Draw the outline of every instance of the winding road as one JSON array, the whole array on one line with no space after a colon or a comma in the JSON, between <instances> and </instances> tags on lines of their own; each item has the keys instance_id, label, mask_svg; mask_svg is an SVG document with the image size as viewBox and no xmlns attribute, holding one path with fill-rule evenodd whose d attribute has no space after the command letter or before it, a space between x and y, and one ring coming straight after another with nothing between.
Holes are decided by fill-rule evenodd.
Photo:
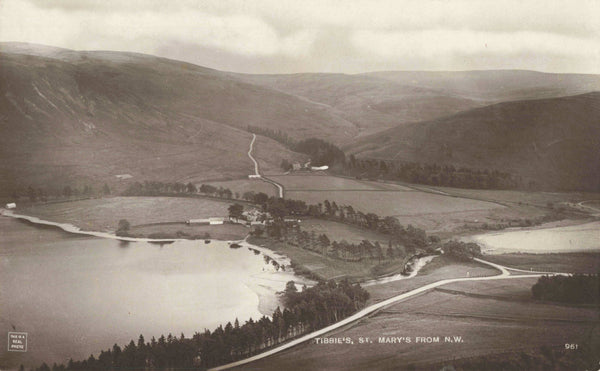
<instances>
[{"instance_id":1,"label":"winding road","mask_svg":"<svg viewBox=\"0 0 600 371\"><path fill-rule=\"evenodd\" d=\"M248 157L251 159L254 164L254 177L258 178L265 182L269 183L275 186L278 190L279 197L282 198L284 197L284 189L282 185L272 180L261 175L259 171L259 167L258 163L252 154L254 145L256 138L256 134L252 134L253 136L248 153Z\"/></svg>"},{"instance_id":2,"label":"winding road","mask_svg":"<svg viewBox=\"0 0 600 371\"><path fill-rule=\"evenodd\" d=\"M521 278L540 277L544 275L561 274L563 273L537 272L529 274L512 275L509 271L514 269L480 259L475 258L476 261L493 267L500 270L500 274L496 276L446 279L434 282L405 293L398 295L377 303L370 306L341 321L314 332L308 334L265 352L256 355L248 358L210 369L213 371L224 370L243 365L275 354L335 330L367 316L378 310L443 285L457 282L495 280Z\"/></svg>"}]
</instances>

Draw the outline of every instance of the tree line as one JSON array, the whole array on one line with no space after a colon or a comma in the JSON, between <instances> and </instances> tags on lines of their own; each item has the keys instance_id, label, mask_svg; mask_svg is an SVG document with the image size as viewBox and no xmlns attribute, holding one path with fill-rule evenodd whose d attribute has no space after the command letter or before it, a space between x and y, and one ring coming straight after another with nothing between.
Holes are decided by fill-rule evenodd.
<instances>
[{"instance_id":1,"label":"tree line","mask_svg":"<svg viewBox=\"0 0 600 371\"><path fill-rule=\"evenodd\" d=\"M264 316L257 321L250 319L241 325L237 318L233 323L229 322L224 326L220 325L213 331L205 330L201 333L195 333L190 339L183 336L163 335L157 340L153 337L148 343L141 334L136 343L132 340L122 348L116 344L111 348L100 352L97 358L92 354L87 360L77 361L70 360L67 364L55 365L51 368L45 364L35 370L41 371L58 370L108 370L131 369L159 370L174 369L187 369L202 370L251 356L294 337L322 328L349 316L364 307L370 295L359 285L345 280L338 283L333 281L321 282L310 288L304 286L302 291L298 291L293 281L287 282L283 297L285 309L277 308L271 318Z\"/></svg>"},{"instance_id":2,"label":"tree line","mask_svg":"<svg viewBox=\"0 0 600 371\"><path fill-rule=\"evenodd\" d=\"M397 180L410 183L461 188L490 189L512 189L521 187L522 179L509 173L491 169L473 169L465 167L456 167L452 165L444 165L402 161L364 158L358 159L351 154L344 170L344 174L374 179L381 178L391 180Z\"/></svg>"},{"instance_id":3,"label":"tree line","mask_svg":"<svg viewBox=\"0 0 600 371\"><path fill-rule=\"evenodd\" d=\"M561 275L551 276L541 276L531 289L533 298L540 300L555 301L576 304L600 304L600 283L598 274L578 274L566 276Z\"/></svg>"},{"instance_id":4,"label":"tree line","mask_svg":"<svg viewBox=\"0 0 600 371\"><path fill-rule=\"evenodd\" d=\"M252 126L248 126L248 131L274 139L293 151L306 154L310 157L313 166L329 165L333 171L343 174L371 179L380 179L397 180L411 183L462 188L489 189L510 189L521 188L526 186L533 187L533 184L523 184L522 178L513 174L492 169L473 169L462 166L457 168L453 165L444 165L394 160L366 158L357 158L352 154L346 159L345 153L335 145L317 138L313 138L297 141L290 137L284 131ZM284 160L281 165L289 171L290 165L288 160Z\"/></svg>"},{"instance_id":5,"label":"tree line","mask_svg":"<svg viewBox=\"0 0 600 371\"><path fill-rule=\"evenodd\" d=\"M326 200L322 203L308 205L303 201L271 197L264 203L264 208L275 218L275 222L266 228L269 236L276 237L284 236L287 229L286 225L279 220L285 215L302 216L307 216L340 222L356 226L360 228L377 232L387 235L394 244L401 244L411 251L426 247L429 243L440 241L436 236L427 237L426 232L409 224L405 228L394 216L382 217L374 213L365 213L355 210L351 205L337 205L337 203Z\"/></svg>"},{"instance_id":6,"label":"tree line","mask_svg":"<svg viewBox=\"0 0 600 371\"><path fill-rule=\"evenodd\" d=\"M82 196L87 197L97 195L111 195L111 190L110 188L106 183L96 191L92 186L86 184L80 188L76 186L66 185L61 189L57 188L48 189L44 187L35 187L30 185L23 189L17 189L12 191L11 196L13 200L17 201L22 197L26 197L32 202L40 201L45 202L52 198L57 199Z\"/></svg>"},{"instance_id":7,"label":"tree line","mask_svg":"<svg viewBox=\"0 0 600 371\"><path fill-rule=\"evenodd\" d=\"M345 154L340 148L329 142L316 138L309 138L301 140L295 140L282 131L253 126L248 126L247 130L252 133L265 136L275 140L282 144L289 149L296 152L308 155L311 160L311 165L316 166L321 166L326 165L330 167L338 166L345 167ZM283 167L289 167L289 160L281 163Z\"/></svg>"}]
</instances>

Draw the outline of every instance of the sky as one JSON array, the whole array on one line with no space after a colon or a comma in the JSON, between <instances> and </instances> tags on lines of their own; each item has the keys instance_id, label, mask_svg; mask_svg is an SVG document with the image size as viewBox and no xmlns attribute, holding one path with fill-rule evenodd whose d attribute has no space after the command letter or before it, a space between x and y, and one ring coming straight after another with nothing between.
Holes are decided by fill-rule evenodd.
<instances>
[{"instance_id":1,"label":"sky","mask_svg":"<svg viewBox=\"0 0 600 371\"><path fill-rule=\"evenodd\" d=\"M110 50L140 52L189 62L221 70L249 73L278 73L323 72L355 73L385 70L444 70L525 69L547 72L600 74L600 0L308 0L61 0L0 0L0 41L12 41L42 44L78 50Z\"/></svg>"}]
</instances>

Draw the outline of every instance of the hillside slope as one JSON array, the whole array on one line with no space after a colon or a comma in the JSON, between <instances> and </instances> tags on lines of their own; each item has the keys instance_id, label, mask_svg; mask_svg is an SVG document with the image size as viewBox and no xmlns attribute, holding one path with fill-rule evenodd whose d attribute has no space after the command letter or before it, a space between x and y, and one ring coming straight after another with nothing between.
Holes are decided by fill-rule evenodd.
<instances>
[{"instance_id":1,"label":"hillside slope","mask_svg":"<svg viewBox=\"0 0 600 371\"><path fill-rule=\"evenodd\" d=\"M440 119L397 127L359 140L345 149L359 156L383 159L392 159L425 163L449 164L482 169L493 169L510 172L521 176L526 184L532 181L539 187L549 189L578 189L594 191L600 191L600 92L558 98L501 103L460 113Z\"/></svg>"},{"instance_id":2,"label":"hillside slope","mask_svg":"<svg viewBox=\"0 0 600 371\"><path fill-rule=\"evenodd\" d=\"M600 75L546 73L523 70L475 70L470 71L388 71L367 73L362 75L409 86L419 86L423 88L439 90L440 93L453 95L467 99L483 100L492 103L532 99L539 99L575 95L596 91L600 91Z\"/></svg>"},{"instance_id":3,"label":"hillside slope","mask_svg":"<svg viewBox=\"0 0 600 371\"><path fill-rule=\"evenodd\" d=\"M246 154L251 137L245 130L248 125L279 128L298 138L316 135L332 138L353 137L357 131L354 125L338 117L326 108L274 90L241 82L216 71L189 64L140 54L113 52L78 52L55 48L9 43L0 46L0 167L1 189L6 193L16 187L47 184L60 187L77 179L88 179L93 182L114 180L117 174L131 174L136 179L156 179L174 181L193 173L204 179L246 175L252 168ZM277 167L282 158L296 158L276 142L269 140L263 152L271 154L266 160L268 166Z\"/></svg>"},{"instance_id":4,"label":"hillside slope","mask_svg":"<svg viewBox=\"0 0 600 371\"><path fill-rule=\"evenodd\" d=\"M251 83L274 89L300 97L312 102L320 103L332 109L340 116L353 123L360 128L360 135L365 135L388 128L407 123L432 119L485 105L486 101L460 97L454 94L415 85L403 84L366 75L357 75L322 73L306 73L302 74L278 75L252 75L234 74L235 77Z\"/></svg>"},{"instance_id":5,"label":"hillside slope","mask_svg":"<svg viewBox=\"0 0 600 371\"><path fill-rule=\"evenodd\" d=\"M555 74L515 70L490 70L488 71L454 71L450 72L408 71L376 72L360 74L306 73L283 75L257 75L231 74L237 78L255 84L271 88L322 104L335 110L338 115L360 127L360 135L366 135L389 128L408 123L431 120L475 108L506 101L549 98L580 94L600 90L600 76L575 74Z\"/></svg>"}]
</instances>

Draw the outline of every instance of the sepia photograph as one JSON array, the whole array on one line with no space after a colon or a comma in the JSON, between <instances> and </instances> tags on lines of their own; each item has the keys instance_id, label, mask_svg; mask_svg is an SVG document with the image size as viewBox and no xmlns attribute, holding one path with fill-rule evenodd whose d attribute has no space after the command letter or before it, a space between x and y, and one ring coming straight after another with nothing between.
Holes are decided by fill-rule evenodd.
<instances>
[{"instance_id":1,"label":"sepia photograph","mask_svg":"<svg viewBox=\"0 0 600 371\"><path fill-rule=\"evenodd\" d=\"M0 0L0 371L185 371L190 370L283 371L599 371L600 366L600 0Z\"/></svg>"}]
</instances>

